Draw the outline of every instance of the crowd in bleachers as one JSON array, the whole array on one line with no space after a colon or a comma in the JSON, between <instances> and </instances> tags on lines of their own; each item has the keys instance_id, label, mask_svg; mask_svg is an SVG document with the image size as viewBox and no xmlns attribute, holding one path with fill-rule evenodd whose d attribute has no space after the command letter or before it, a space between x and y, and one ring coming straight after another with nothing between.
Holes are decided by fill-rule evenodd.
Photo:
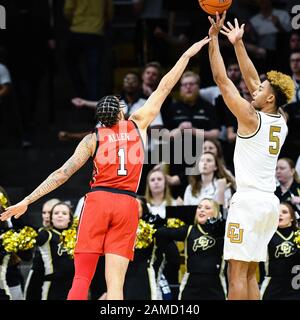
<instances>
[{"instance_id":1,"label":"crowd in bleachers","mask_svg":"<svg viewBox=\"0 0 300 320\"><path fill-rule=\"evenodd\" d=\"M203 300L226 299L227 291L226 265L222 255L226 216L235 187L233 155L237 131L236 119L226 106L218 88L212 80L207 51L203 51L189 66L175 89L165 101L159 115L150 126L147 150L149 160L159 142L151 136L151 129L167 129L171 148L169 164L163 159L157 163L145 163L139 188L140 216L139 232L134 261L129 264L124 290L124 299L192 299ZM127 117L141 107L156 88L164 73L186 47L206 35L209 25L207 14L200 9L197 1L148 0L117 1L109 0L52 1L36 0L10 0L1 2L7 10L7 29L0 41L0 109L10 108L13 104L18 106L20 121L20 148L34 148L35 116L41 81L47 72L49 93L46 98L51 103L56 60L64 61L72 86L72 96L68 97L75 108L95 110L99 99L106 94L119 94ZM277 70L292 75L296 89L294 100L284 108L288 123L289 132L278 161L276 170L277 188L275 192L281 203L280 217L277 231L269 244L267 261L258 271L262 299L300 299L300 290L293 287L293 267L300 263L300 237L297 233L300 210L300 32L292 28L291 4L280 0L236 0L228 13L228 19L235 17L246 24L244 40L248 52L263 80L268 70ZM71 237L76 227L74 219L79 217L83 201L81 197L73 211L70 205L57 199L45 203L42 208L43 222L39 225L31 225L36 234L32 233L32 244L25 248L8 236L10 229L20 233L24 227L14 219L0 225L0 299L65 300L74 274L71 247ZM116 48L110 38L114 38L116 15L125 6L130 8L134 27L133 38L127 41L132 45L136 64L127 67L119 82L109 74L120 67L108 56ZM252 99L243 79L233 50L224 36L220 42L228 76L246 100ZM204 138L201 154L194 163L175 163L174 145L186 129L190 129L192 147ZM104 259L100 259L90 292L90 299L105 299ZM64 130L57 133L57 138L62 144L67 140L80 140L99 124L91 122L90 131L85 132ZM2 212L10 203L8 193L0 188L0 207ZM24 280L19 266L29 261L31 270ZM197 166L197 174L186 176L186 168ZM0 182L4 188L9 187L4 180ZM64 36L59 35L64 27Z\"/></svg>"}]
</instances>

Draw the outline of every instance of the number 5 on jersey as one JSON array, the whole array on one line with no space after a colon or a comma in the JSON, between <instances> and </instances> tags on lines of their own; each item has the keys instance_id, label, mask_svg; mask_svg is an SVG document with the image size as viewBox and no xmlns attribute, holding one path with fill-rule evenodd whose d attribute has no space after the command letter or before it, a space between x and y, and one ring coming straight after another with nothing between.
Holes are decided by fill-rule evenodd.
<instances>
[{"instance_id":1,"label":"number 5 on jersey","mask_svg":"<svg viewBox=\"0 0 300 320\"><path fill-rule=\"evenodd\" d=\"M281 127L277 126L270 126L269 138L269 142L274 144L269 146L269 153L272 155L276 155L279 153L280 147L280 140L278 135L281 131Z\"/></svg>"},{"instance_id":2,"label":"number 5 on jersey","mask_svg":"<svg viewBox=\"0 0 300 320\"><path fill-rule=\"evenodd\" d=\"M124 148L120 148L122 149L119 149L118 154L120 161L120 166L117 172L118 176L127 176L127 169L125 169L125 152Z\"/></svg>"}]
</instances>

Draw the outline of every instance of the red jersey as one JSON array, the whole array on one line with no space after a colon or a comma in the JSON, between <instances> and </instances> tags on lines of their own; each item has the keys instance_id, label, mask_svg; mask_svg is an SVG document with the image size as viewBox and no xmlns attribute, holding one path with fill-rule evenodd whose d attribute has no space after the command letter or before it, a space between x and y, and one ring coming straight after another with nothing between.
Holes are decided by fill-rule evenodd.
<instances>
[{"instance_id":1,"label":"red jersey","mask_svg":"<svg viewBox=\"0 0 300 320\"><path fill-rule=\"evenodd\" d=\"M121 121L111 128L101 127L96 129L97 143L96 149L93 158L94 169L93 172L93 178L89 185L93 188L98 186L101 187L114 188L133 192L137 192L142 171L144 159L144 147L142 139L137 126L133 121L129 120L130 121Z\"/></svg>"}]
</instances>

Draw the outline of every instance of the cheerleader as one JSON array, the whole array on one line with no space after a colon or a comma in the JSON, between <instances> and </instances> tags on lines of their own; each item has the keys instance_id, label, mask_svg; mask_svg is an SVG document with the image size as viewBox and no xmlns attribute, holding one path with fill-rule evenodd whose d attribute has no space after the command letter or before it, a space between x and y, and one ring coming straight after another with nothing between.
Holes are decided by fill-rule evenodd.
<instances>
[{"instance_id":1,"label":"cheerleader","mask_svg":"<svg viewBox=\"0 0 300 320\"><path fill-rule=\"evenodd\" d=\"M218 218L220 214L219 204L213 200L205 198L201 200L196 210L195 221L194 225L186 225L176 229L162 228L157 231L156 237L162 239L171 239L185 242L185 254L186 272L181 282L179 296L179 300L225 300L227 294L226 283L224 273L225 262L223 259L223 248L225 224L223 220ZM212 220L217 220L212 224Z\"/></svg>"},{"instance_id":2,"label":"cheerleader","mask_svg":"<svg viewBox=\"0 0 300 320\"><path fill-rule=\"evenodd\" d=\"M295 240L296 236L295 233L298 229L294 210L290 204L284 202L280 204L280 212L278 228L268 245L268 256L267 260L264 264L265 276L261 286L260 292L262 300L300 300L300 291L293 287L293 277L295 276L292 272L292 270L295 265L299 265L300 261L299 249L298 248Z\"/></svg>"},{"instance_id":3,"label":"cheerleader","mask_svg":"<svg viewBox=\"0 0 300 320\"><path fill-rule=\"evenodd\" d=\"M135 251L134 256L134 260L130 262L128 268L125 279L124 290L124 300L157 300L158 298L155 273L153 266L155 256L156 246L152 238L156 228L165 221L157 215L152 215L149 211L145 198L139 196L138 200L139 204L139 217L140 219Z\"/></svg>"},{"instance_id":4,"label":"cheerleader","mask_svg":"<svg viewBox=\"0 0 300 320\"><path fill-rule=\"evenodd\" d=\"M71 230L73 219L73 214L71 208L65 202L60 202L53 206L50 215L50 228L41 230L38 235L37 242L43 260L44 278L42 289L42 300L66 300L69 291L71 287L74 274L74 265L72 253L64 243L63 240L63 232Z\"/></svg>"}]
</instances>

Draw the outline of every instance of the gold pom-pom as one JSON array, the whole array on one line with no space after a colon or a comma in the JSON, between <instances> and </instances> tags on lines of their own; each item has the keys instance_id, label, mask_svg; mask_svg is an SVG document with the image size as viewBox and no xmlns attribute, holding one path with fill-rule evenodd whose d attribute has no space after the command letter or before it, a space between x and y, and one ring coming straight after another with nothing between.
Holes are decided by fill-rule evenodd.
<instances>
[{"instance_id":1,"label":"gold pom-pom","mask_svg":"<svg viewBox=\"0 0 300 320\"><path fill-rule=\"evenodd\" d=\"M287 100L287 102L290 102L293 98L295 94L295 85L293 79L289 76L280 72L272 70L273 71L268 72L267 74L267 78L271 85L275 87L279 90L286 96Z\"/></svg>"},{"instance_id":2,"label":"gold pom-pom","mask_svg":"<svg viewBox=\"0 0 300 320\"><path fill-rule=\"evenodd\" d=\"M26 226L23 228L18 232L14 231L15 230L10 230L1 235L2 242L2 246L3 246L5 251L7 252L11 252L15 253L19 251L24 251L33 248L36 242L35 238L36 238L38 234L37 233L33 228Z\"/></svg>"},{"instance_id":3,"label":"gold pom-pom","mask_svg":"<svg viewBox=\"0 0 300 320\"><path fill-rule=\"evenodd\" d=\"M155 230L153 225L145 222L144 220L140 219L139 222L138 228L136 241L135 248L140 249L144 249L149 247L153 241L153 234L157 231Z\"/></svg>"},{"instance_id":4,"label":"gold pom-pom","mask_svg":"<svg viewBox=\"0 0 300 320\"><path fill-rule=\"evenodd\" d=\"M5 251L8 252L15 253L18 251L19 243L18 233L13 230L9 230L1 235L2 243L2 245Z\"/></svg>"},{"instance_id":5,"label":"gold pom-pom","mask_svg":"<svg viewBox=\"0 0 300 320\"><path fill-rule=\"evenodd\" d=\"M177 218L168 218L167 221L167 227L170 228L178 228L185 225L185 223L181 220Z\"/></svg>"},{"instance_id":6,"label":"gold pom-pom","mask_svg":"<svg viewBox=\"0 0 300 320\"><path fill-rule=\"evenodd\" d=\"M1 206L5 209L7 208L8 204L8 200L2 192L0 192L0 206Z\"/></svg>"},{"instance_id":7,"label":"gold pom-pom","mask_svg":"<svg viewBox=\"0 0 300 320\"><path fill-rule=\"evenodd\" d=\"M38 234L33 228L26 226L24 228L20 230L18 234L19 242L19 250L28 250L34 247L36 243L36 238Z\"/></svg>"},{"instance_id":8,"label":"gold pom-pom","mask_svg":"<svg viewBox=\"0 0 300 320\"><path fill-rule=\"evenodd\" d=\"M77 218L73 220L73 224L72 225L69 229L62 231L61 235L61 239L63 246L72 259L74 255L74 251L77 237L78 219Z\"/></svg>"},{"instance_id":9,"label":"gold pom-pom","mask_svg":"<svg viewBox=\"0 0 300 320\"><path fill-rule=\"evenodd\" d=\"M294 234L295 236L294 241L299 249L300 249L300 230L297 230Z\"/></svg>"}]
</instances>

